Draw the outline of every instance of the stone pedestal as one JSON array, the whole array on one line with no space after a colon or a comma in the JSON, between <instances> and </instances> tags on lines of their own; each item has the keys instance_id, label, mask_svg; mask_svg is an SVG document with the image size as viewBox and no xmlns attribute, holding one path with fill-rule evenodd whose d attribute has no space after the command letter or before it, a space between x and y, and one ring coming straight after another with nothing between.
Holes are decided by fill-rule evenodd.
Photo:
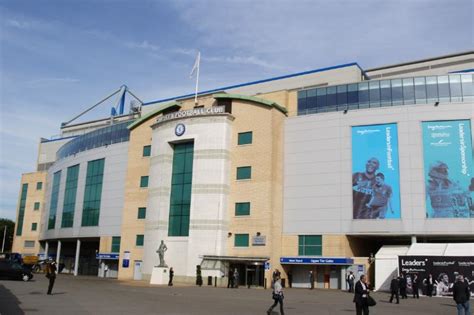
<instances>
[{"instance_id":1,"label":"stone pedestal","mask_svg":"<svg viewBox=\"0 0 474 315\"><path fill-rule=\"evenodd\" d=\"M153 269L150 281L150 284L155 284L159 285L168 284L169 278L169 268L167 267L156 267L156 265Z\"/></svg>"}]
</instances>

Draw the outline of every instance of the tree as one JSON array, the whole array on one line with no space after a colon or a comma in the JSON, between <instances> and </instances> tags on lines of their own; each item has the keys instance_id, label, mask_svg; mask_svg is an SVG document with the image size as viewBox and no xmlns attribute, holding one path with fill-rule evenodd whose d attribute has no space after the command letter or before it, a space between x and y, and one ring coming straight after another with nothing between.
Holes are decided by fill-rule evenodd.
<instances>
[{"instance_id":1,"label":"tree","mask_svg":"<svg viewBox=\"0 0 474 315\"><path fill-rule=\"evenodd\" d=\"M3 243L4 233L5 227L6 225L6 234L4 251L6 252L10 252L12 248L14 232L15 224L13 221L5 218L0 218L0 250L1 252L1 247Z\"/></svg>"}]
</instances>

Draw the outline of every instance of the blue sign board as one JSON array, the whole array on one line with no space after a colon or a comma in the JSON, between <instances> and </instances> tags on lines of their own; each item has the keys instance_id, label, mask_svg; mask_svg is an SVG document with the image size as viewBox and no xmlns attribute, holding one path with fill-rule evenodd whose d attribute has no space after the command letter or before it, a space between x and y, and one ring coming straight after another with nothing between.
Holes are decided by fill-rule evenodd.
<instances>
[{"instance_id":1,"label":"blue sign board","mask_svg":"<svg viewBox=\"0 0 474 315\"><path fill-rule=\"evenodd\" d=\"M397 124L391 122L391 124L360 126L352 127L352 179L353 201L353 219L397 219L401 218L400 196L398 142Z\"/></svg>"},{"instance_id":2,"label":"blue sign board","mask_svg":"<svg viewBox=\"0 0 474 315\"><path fill-rule=\"evenodd\" d=\"M264 269L267 271L271 269L271 266L269 261L266 261L264 264Z\"/></svg>"},{"instance_id":3,"label":"blue sign board","mask_svg":"<svg viewBox=\"0 0 474 315\"><path fill-rule=\"evenodd\" d=\"M117 253L96 253L96 259L109 260L118 260L119 258L119 254Z\"/></svg>"},{"instance_id":4,"label":"blue sign board","mask_svg":"<svg viewBox=\"0 0 474 315\"><path fill-rule=\"evenodd\" d=\"M354 260L350 258L339 258L317 257L319 258L311 257L281 257L280 259L280 263L285 264L310 264L333 265L350 265L354 263Z\"/></svg>"},{"instance_id":5,"label":"blue sign board","mask_svg":"<svg viewBox=\"0 0 474 315\"><path fill-rule=\"evenodd\" d=\"M424 172L426 191L426 218L474 218L474 174L473 151L471 135L471 125L469 120L454 120L452 121L429 121L422 124L423 132Z\"/></svg>"}]
</instances>

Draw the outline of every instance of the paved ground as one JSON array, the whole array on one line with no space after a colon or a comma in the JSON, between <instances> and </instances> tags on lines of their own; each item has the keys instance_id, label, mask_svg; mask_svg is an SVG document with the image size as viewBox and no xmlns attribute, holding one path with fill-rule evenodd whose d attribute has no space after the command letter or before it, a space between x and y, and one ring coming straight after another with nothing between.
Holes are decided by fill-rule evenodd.
<instances>
[{"instance_id":1,"label":"paved ground","mask_svg":"<svg viewBox=\"0 0 474 315\"><path fill-rule=\"evenodd\" d=\"M150 286L143 282L125 282L87 277L58 276L52 296L46 295L47 279L42 275L35 275L35 280L30 282L14 281L0 281L0 314L141 314L244 314L242 315L263 314L272 302L270 290L241 288L233 289L206 287L188 287L178 286L172 287ZM352 295L344 292L324 290L288 289L285 293L285 314L355 314ZM423 315L443 315L456 314L456 309L452 300L445 298L427 298L402 300L400 305L387 303L388 296L384 293L373 293L374 298L378 301L378 305L370 309L370 314L389 315Z\"/></svg>"}]
</instances>

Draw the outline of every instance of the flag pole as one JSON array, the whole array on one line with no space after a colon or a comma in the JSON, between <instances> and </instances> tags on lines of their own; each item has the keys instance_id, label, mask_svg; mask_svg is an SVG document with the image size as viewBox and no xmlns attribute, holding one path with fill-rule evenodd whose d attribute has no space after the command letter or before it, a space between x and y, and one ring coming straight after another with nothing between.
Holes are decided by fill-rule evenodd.
<instances>
[{"instance_id":1,"label":"flag pole","mask_svg":"<svg viewBox=\"0 0 474 315\"><path fill-rule=\"evenodd\" d=\"M197 71L196 80L195 97L195 106L199 105L198 104L197 98L198 92L199 77L200 63L200 52L198 52L198 54L197 59L198 57L197 64Z\"/></svg>"}]
</instances>

